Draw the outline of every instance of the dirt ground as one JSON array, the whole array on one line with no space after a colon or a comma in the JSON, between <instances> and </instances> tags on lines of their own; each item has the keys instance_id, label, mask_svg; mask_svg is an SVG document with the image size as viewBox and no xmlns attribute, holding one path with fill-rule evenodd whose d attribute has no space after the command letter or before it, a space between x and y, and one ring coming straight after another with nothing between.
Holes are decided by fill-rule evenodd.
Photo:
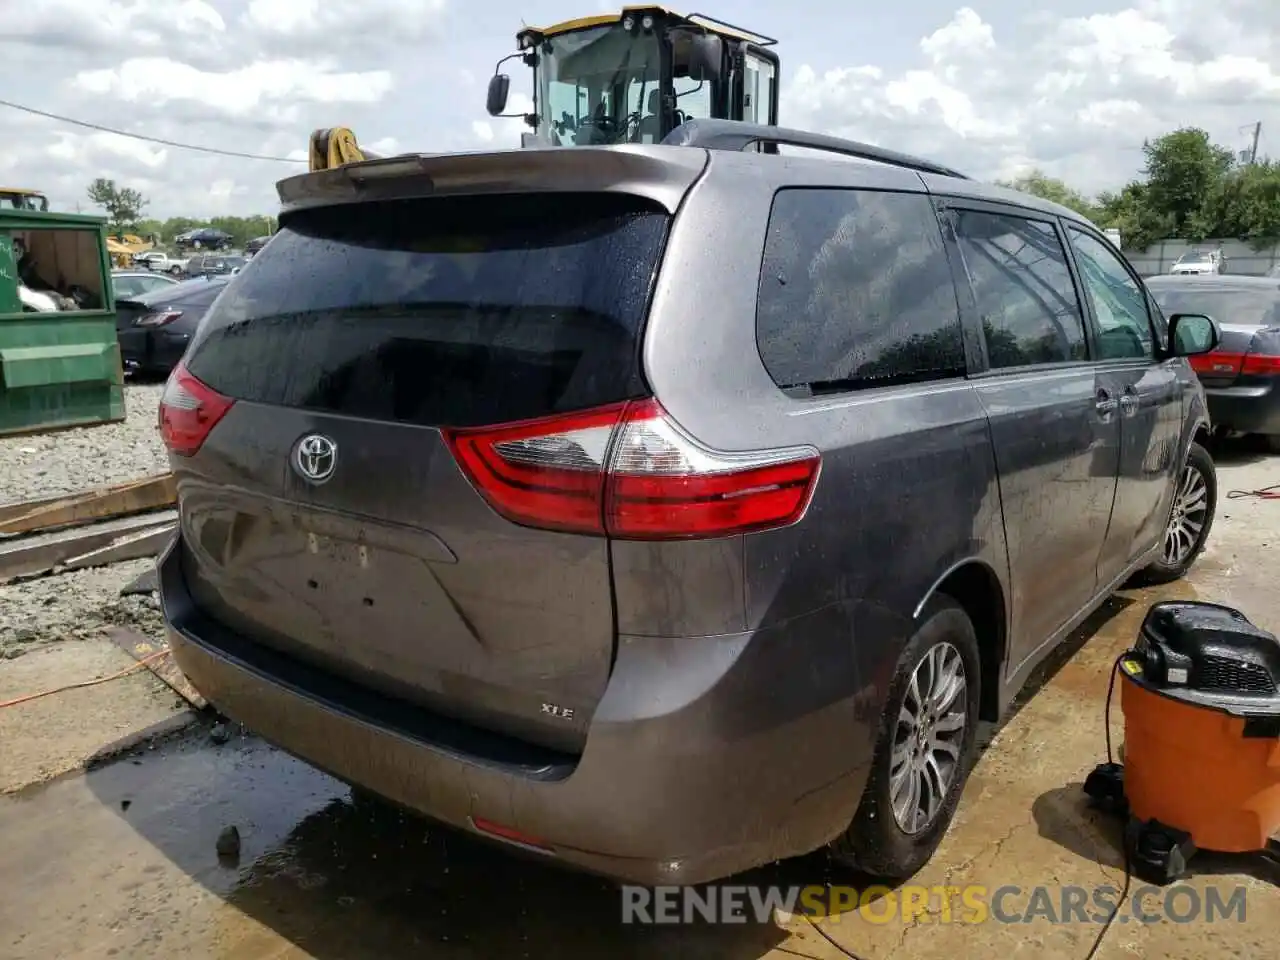
<instances>
[{"instance_id":1,"label":"dirt ground","mask_svg":"<svg viewBox=\"0 0 1280 960\"><path fill-rule=\"evenodd\" d=\"M961 923L939 910L904 921L890 906L814 921L797 916L762 924L623 927L618 891L600 881L526 861L369 801L355 801L342 784L246 735L214 744L204 721L169 741L133 750L117 761L0 800L0 956L13 959L189 956L241 960L405 958L628 958L757 960L994 957L1087 958L1103 926L1091 920ZM1210 547L1186 582L1155 590L1128 591L1114 597L1020 699L1021 707L989 740L944 846L913 884L1018 888L1005 909L1025 912L1038 884L1056 901L1066 887L1124 886L1118 823L1087 807L1081 781L1104 754L1104 706L1111 661L1131 642L1149 603L1169 597L1212 599L1237 605L1262 626L1280 630L1272 554L1280 535L1280 502L1227 495L1280 482L1280 458L1227 449L1220 453L1220 507ZM1280 869L1262 859L1203 856L1169 909L1183 917L1215 887L1224 902L1237 887L1246 892L1246 919L1141 922L1133 905L1123 906L1093 955L1102 958L1270 957L1280 937ZM818 855L736 877L734 883L795 885L855 882ZM95 715L88 689L41 701L49 722L79 735L76 720ZM230 825L240 831L239 855L220 858L214 841ZM149 676L121 681L154 691L157 712L174 697ZM0 665L0 676L58 650L52 647ZM1144 911L1158 910L1162 900L1133 881ZM0 764L12 756L12 730L0 725Z\"/></svg>"}]
</instances>

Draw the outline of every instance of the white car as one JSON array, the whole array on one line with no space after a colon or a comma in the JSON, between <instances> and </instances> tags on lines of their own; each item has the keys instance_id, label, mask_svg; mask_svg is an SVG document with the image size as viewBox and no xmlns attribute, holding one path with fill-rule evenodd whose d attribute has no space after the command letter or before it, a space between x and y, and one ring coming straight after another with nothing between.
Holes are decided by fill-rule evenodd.
<instances>
[{"instance_id":1,"label":"white car","mask_svg":"<svg viewBox=\"0 0 1280 960\"><path fill-rule=\"evenodd\" d=\"M136 255L132 259L134 264L145 269L177 276L185 273L189 261L185 258L171 257L160 251L149 251L148 252Z\"/></svg>"},{"instance_id":2,"label":"white car","mask_svg":"<svg viewBox=\"0 0 1280 960\"><path fill-rule=\"evenodd\" d=\"M1205 275L1220 274L1224 272L1224 262L1221 251L1192 250L1182 254L1173 264L1170 270L1170 275Z\"/></svg>"}]
</instances>

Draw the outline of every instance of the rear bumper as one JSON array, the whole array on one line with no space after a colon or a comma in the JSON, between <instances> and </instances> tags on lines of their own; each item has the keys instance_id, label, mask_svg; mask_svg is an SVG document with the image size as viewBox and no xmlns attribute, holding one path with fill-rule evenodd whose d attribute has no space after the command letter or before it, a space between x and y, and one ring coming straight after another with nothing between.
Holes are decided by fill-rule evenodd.
<instances>
[{"instance_id":1,"label":"rear bumper","mask_svg":"<svg viewBox=\"0 0 1280 960\"><path fill-rule=\"evenodd\" d=\"M1257 379L1253 384L1218 388L1204 388L1210 419L1214 425L1245 433L1280 435L1280 378Z\"/></svg>"},{"instance_id":2,"label":"rear bumper","mask_svg":"<svg viewBox=\"0 0 1280 960\"><path fill-rule=\"evenodd\" d=\"M574 867L629 882L651 885L704 883L760 864L813 851L837 836L852 819L866 779L874 738L865 695L800 707L803 696L785 686L813 673L783 634L738 634L698 638L623 638L608 689L597 710L581 757L555 755L455 724L287 660L201 616L185 587L180 539L160 561L161 592L173 655L192 683L218 710L291 753L338 777L462 830L479 834L475 821L489 821L541 842L532 852Z\"/></svg>"},{"instance_id":3,"label":"rear bumper","mask_svg":"<svg viewBox=\"0 0 1280 960\"><path fill-rule=\"evenodd\" d=\"M182 357L190 340L189 335L164 331L163 329L133 328L118 332L122 361L126 369L149 373L169 373Z\"/></svg>"}]
</instances>

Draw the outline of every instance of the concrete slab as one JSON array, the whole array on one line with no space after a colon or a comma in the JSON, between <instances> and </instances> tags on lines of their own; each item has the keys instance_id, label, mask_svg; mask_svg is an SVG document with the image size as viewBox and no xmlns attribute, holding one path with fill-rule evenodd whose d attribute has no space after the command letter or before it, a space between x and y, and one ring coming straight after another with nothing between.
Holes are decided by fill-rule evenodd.
<instances>
[{"instance_id":1,"label":"concrete slab","mask_svg":"<svg viewBox=\"0 0 1280 960\"><path fill-rule=\"evenodd\" d=\"M1086 958L1104 926L1087 918L1053 923L1042 911L1061 913L1063 889L1123 888L1118 824L1086 807L1080 786L1104 751L1103 717L1110 665L1132 638L1148 604L1164 597L1199 597L1237 604L1261 625L1280 629L1280 605L1271 588L1273 535L1280 530L1280 501L1224 500L1211 548L1186 583L1116 596L1032 685L1042 684L992 739L971 780L954 827L933 862L912 882L920 887L985 887L987 902L999 886L1017 887L998 905L1017 916L1041 908L1028 922L970 922L965 903L956 901L948 918L938 898L913 918L893 909L910 891L876 901L866 915L853 912L812 922L800 916L764 924L642 928L621 926L621 899L611 886L485 846L376 803L354 802L345 786L250 737L215 747L203 731L15 798L0 799L0 954L7 958L188 956L195 958L358 960L408 956L454 960L501 958L632 958L746 960L996 957ZM1095 955L1106 960L1143 956L1188 960L1219 956L1272 956L1280 936L1280 871L1262 860L1211 858L1196 861L1201 874L1181 887L1170 907L1182 917L1214 887L1224 905L1237 887L1245 892L1245 918L1140 921L1161 899L1135 887L1140 903L1122 908ZM795 885L858 882L817 856L752 872L734 883ZM1280 460L1237 459L1222 466L1222 491L1258 488L1280 480ZM214 840L233 824L243 840L238 859L219 861Z\"/></svg>"},{"instance_id":2,"label":"concrete slab","mask_svg":"<svg viewBox=\"0 0 1280 960\"><path fill-rule=\"evenodd\" d=\"M69 691L0 710L0 793L7 793L80 769L87 759L106 744L186 711L186 704L153 674L144 669L105 684ZM0 702L116 673L137 662L106 638L63 642L0 664Z\"/></svg>"}]
</instances>

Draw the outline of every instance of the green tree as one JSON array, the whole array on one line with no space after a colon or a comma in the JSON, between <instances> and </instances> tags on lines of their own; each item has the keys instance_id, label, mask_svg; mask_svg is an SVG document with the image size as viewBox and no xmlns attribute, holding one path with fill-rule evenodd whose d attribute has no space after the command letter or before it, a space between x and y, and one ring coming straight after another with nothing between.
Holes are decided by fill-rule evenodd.
<instances>
[{"instance_id":1,"label":"green tree","mask_svg":"<svg viewBox=\"0 0 1280 960\"><path fill-rule=\"evenodd\" d=\"M148 202L138 190L131 188L118 186L114 180L103 178L96 178L88 187L88 198L95 204L103 208L107 214L111 228L114 233L130 232L134 231Z\"/></svg>"},{"instance_id":2,"label":"green tree","mask_svg":"<svg viewBox=\"0 0 1280 960\"><path fill-rule=\"evenodd\" d=\"M1158 210L1152 205L1148 184L1134 181L1117 193L1103 193L1098 198L1099 214L1098 223L1105 228L1115 228L1119 230L1126 248L1145 249L1160 240L1173 236L1174 222L1172 215Z\"/></svg>"},{"instance_id":3,"label":"green tree","mask_svg":"<svg viewBox=\"0 0 1280 960\"><path fill-rule=\"evenodd\" d=\"M1233 167L1233 157L1230 151L1213 143L1206 131L1196 128L1181 128L1152 141L1144 142L1146 189L1143 200L1153 214L1169 221L1173 236L1200 241L1219 226L1204 217L1201 212L1206 200L1221 184Z\"/></svg>"},{"instance_id":4,"label":"green tree","mask_svg":"<svg viewBox=\"0 0 1280 960\"><path fill-rule=\"evenodd\" d=\"M1280 238L1280 164L1268 160L1231 171L1209 190L1196 216L1191 232L1198 236L1234 237L1251 243L1256 247L1267 247Z\"/></svg>"},{"instance_id":5,"label":"green tree","mask_svg":"<svg viewBox=\"0 0 1280 960\"><path fill-rule=\"evenodd\" d=\"M1059 204L1075 211L1090 220L1096 221L1099 213L1097 205L1086 196L1070 187L1062 180L1051 177L1037 169L1011 181L999 182L1000 185L1039 197Z\"/></svg>"}]
</instances>

